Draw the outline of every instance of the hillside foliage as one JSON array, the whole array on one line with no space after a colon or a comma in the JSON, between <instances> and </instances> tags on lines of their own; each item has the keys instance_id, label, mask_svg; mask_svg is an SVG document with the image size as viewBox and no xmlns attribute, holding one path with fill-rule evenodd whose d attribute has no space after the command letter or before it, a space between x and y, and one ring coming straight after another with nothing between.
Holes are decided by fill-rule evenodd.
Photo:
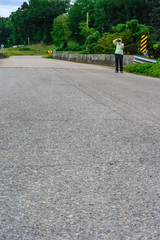
<instances>
[{"instance_id":1,"label":"hillside foliage","mask_svg":"<svg viewBox=\"0 0 160 240\"><path fill-rule=\"evenodd\" d=\"M148 46L149 54L157 58L160 58L160 29L159 25L160 21L160 0L75 0L72 4L70 0L29 0L29 3L25 2L14 12L12 12L8 18L0 17L0 44L5 44L5 46L18 45L27 45L39 43L51 44L54 43L57 47L66 48L68 41L75 41L76 45L85 45L87 53L113 53L114 49L112 42L114 38L121 37L125 44L125 54L136 54L140 52L140 39L143 34L148 35Z\"/></svg>"}]
</instances>

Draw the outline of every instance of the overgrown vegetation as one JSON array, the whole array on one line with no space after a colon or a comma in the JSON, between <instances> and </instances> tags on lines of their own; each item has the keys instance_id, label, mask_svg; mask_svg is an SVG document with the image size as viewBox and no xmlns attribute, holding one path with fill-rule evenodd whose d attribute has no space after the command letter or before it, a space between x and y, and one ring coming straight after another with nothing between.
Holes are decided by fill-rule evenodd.
<instances>
[{"instance_id":1,"label":"overgrown vegetation","mask_svg":"<svg viewBox=\"0 0 160 240\"><path fill-rule=\"evenodd\" d=\"M57 48L63 50L67 49L68 45L71 40L77 42L77 48L72 49L88 53L114 53L114 48L112 41L114 38L121 37L125 44L125 54L139 54L140 42L141 35L145 34L149 36L147 48L150 56L156 58L160 57L160 31L159 27L160 17L160 0L104 0L75 0L74 3L69 0L29 0L29 3L25 2L20 7L7 18L0 17L0 44L5 44L5 46L20 45L28 45L40 43L47 44L55 44ZM29 52L31 50L25 50Z\"/></svg>"},{"instance_id":2,"label":"overgrown vegetation","mask_svg":"<svg viewBox=\"0 0 160 240\"><path fill-rule=\"evenodd\" d=\"M140 64L136 63L138 64L133 64L128 66L124 66L124 70L128 72L142 75L150 76L155 77L159 77L160 79L160 63L146 63Z\"/></svg>"},{"instance_id":3,"label":"overgrown vegetation","mask_svg":"<svg viewBox=\"0 0 160 240\"><path fill-rule=\"evenodd\" d=\"M52 27L52 30L51 35L55 44L58 46L61 46L61 44L63 48L66 48L67 47L67 43L71 34L70 27L69 29L68 19L67 15L64 14L59 16L54 20Z\"/></svg>"},{"instance_id":4,"label":"overgrown vegetation","mask_svg":"<svg viewBox=\"0 0 160 240\"><path fill-rule=\"evenodd\" d=\"M54 51L56 48L56 47L53 43L52 45L40 44L33 44L35 45L30 45L30 47L18 47L12 48L14 47L6 48L5 49L5 56L9 57L10 56L16 56L33 55L38 55L49 58L52 57L52 56L48 54L48 50L52 50L54 53ZM73 41L69 41L68 43L68 47L65 49L61 48L58 49L57 53L62 53L66 52L66 50L69 52L75 53L79 53L77 52L81 50L79 49L83 47L84 46L77 45L77 43ZM77 49L79 50L76 50Z\"/></svg>"},{"instance_id":5,"label":"overgrown vegetation","mask_svg":"<svg viewBox=\"0 0 160 240\"><path fill-rule=\"evenodd\" d=\"M47 45L49 46L42 44L34 44L36 45L32 45L29 47L18 47L12 48L14 47L6 48L5 49L5 54L10 55L8 56L13 56L30 55L40 55L42 56L48 54L48 50L56 49L54 45Z\"/></svg>"}]
</instances>

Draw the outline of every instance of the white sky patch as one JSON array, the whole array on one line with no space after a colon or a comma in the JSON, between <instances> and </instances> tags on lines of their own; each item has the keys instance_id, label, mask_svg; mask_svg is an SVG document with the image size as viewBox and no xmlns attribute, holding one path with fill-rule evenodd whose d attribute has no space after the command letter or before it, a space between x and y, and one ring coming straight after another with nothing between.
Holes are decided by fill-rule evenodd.
<instances>
[{"instance_id":1,"label":"white sky patch","mask_svg":"<svg viewBox=\"0 0 160 240\"><path fill-rule=\"evenodd\" d=\"M11 13L15 11L20 7L22 6L23 2L27 2L28 4L28 0L0 0L0 17L9 17Z\"/></svg>"},{"instance_id":2,"label":"white sky patch","mask_svg":"<svg viewBox=\"0 0 160 240\"><path fill-rule=\"evenodd\" d=\"M7 6L4 5L0 5L0 17L9 17L11 13L17 10L20 6L7 5Z\"/></svg>"}]
</instances>

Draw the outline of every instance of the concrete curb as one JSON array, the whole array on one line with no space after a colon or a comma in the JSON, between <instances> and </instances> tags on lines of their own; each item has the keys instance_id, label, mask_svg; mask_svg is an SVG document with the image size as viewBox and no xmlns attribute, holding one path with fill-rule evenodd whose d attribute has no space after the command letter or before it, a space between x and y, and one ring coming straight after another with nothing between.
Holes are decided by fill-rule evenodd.
<instances>
[{"instance_id":1,"label":"concrete curb","mask_svg":"<svg viewBox=\"0 0 160 240\"><path fill-rule=\"evenodd\" d=\"M56 59L70 61L83 63L87 63L103 65L111 66L115 66L115 58L114 54L107 55L103 54L90 54L86 55L80 54L53 54L53 58ZM129 65L133 63L134 55L124 55L123 64L125 65Z\"/></svg>"}]
</instances>

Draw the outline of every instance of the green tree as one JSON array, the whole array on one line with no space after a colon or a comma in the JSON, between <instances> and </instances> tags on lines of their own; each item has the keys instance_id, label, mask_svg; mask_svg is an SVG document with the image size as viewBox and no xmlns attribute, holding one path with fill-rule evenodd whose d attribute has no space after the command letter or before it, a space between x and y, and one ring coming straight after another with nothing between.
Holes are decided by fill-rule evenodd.
<instances>
[{"instance_id":1,"label":"green tree","mask_svg":"<svg viewBox=\"0 0 160 240\"><path fill-rule=\"evenodd\" d=\"M69 4L70 0L30 0L29 3L28 19L30 20L30 29L31 27L30 33L31 39L35 42L41 42L48 43L52 41L50 33L52 29L53 20L59 16L60 15L66 12L69 6Z\"/></svg>"},{"instance_id":2,"label":"green tree","mask_svg":"<svg viewBox=\"0 0 160 240\"><path fill-rule=\"evenodd\" d=\"M94 10L95 24L94 26L96 30L98 30L103 33L103 32L107 32L111 30L112 26L114 26L118 24L124 24L132 19L136 19L142 24L148 25L155 27L155 26L159 27L160 15L160 0L96 0L94 4Z\"/></svg>"},{"instance_id":3,"label":"green tree","mask_svg":"<svg viewBox=\"0 0 160 240\"><path fill-rule=\"evenodd\" d=\"M69 26L72 31L71 38L77 41L78 43L83 44L87 36L94 34L93 28L103 36L104 33L116 34L117 35L121 34L124 37L125 45L130 46L124 49L131 53L136 52L139 46L137 44L142 34L150 34L148 44L151 47L159 41L160 37L160 31L159 27L160 17L160 0L75 0L73 4L70 4L70 0L29 0L29 3L24 2L20 8L15 12L11 14L7 24L7 26L2 19L0 23L1 39L6 34L5 40L10 35L14 44L27 43L29 36L32 43L40 43L38 42L48 43L52 42L51 34L53 21L59 16L66 13L68 17ZM107 41L109 45L108 39L112 36L105 34L104 40L108 35ZM87 12L88 14L88 21L89 23L87 28Z\"/></svg>"},{"instance_id":4,"label":"green tree","mask_svg":"<svg viewBox=\"0 0 160 240\"><path fill-rule=\"evenodd\" d=\"M80 23L80 26L79 27L81 30L80 34L85 37L85 40L90 34L91 36L94 32L94 28L90 28L88 27L86 22Z\"/></svg>"},{"instance_id":5,"label":"green tree","mask_svg":"<svg viewBox=\"0 0 160 240\"><path fill-rule=\"evenodd\" d=\"M90 52L88 53L96 53L95 48L99 39L100 39L100 33L97 31L95 32L91 35L88 36L85 43L88 51Z\"/></svg>"},{"instance_id":6,"label":"green tree","mask_svg":"<svg viewBox=\"0 0 160 240\"><path fill-rule=\"evenodd\" d=\"M157 41L160 39L160 23L159 25L160 21L160 0L159 0L159 4L157 0L157 5L156 3L149 14L150 21L150 25L156 29L155 33L156 31L156 33L155 37Z\"/></svg>"},{"instance_id":7,"label":"green tree","mask_svg":"<svg viewBox=\"0 0 160 240\"><path fill-rule=\"evenodd\" d=\"M16 12L13 12L10 16L10 18L12 26L12 33L11 38L12 36L12 42L16 44L25 44L27 41L28 36L29 32L29 27L28 29L29 23L29 22L27 18L28 8L29 7L27 3L25 1L20 8L18 8Z\"/></svg>"},{"instance_id":8,"label":"green tree","mask_svg":"<svg viewBox=\"0 0 160 240\"><path fill-rule=\"evenodd\" d=\"M52 29L53 20L60 15L67 12L69 5L70 0L29 0L29 4L25 3L23 3L21 7L15 12L11 14L10 19L11 17L12 29L12 38L15 44L24 43L22 44L27 43L28 39L28 36L31 40L31 43L40 43L38 42L48 43L52 41L50 33Z\"/></svg>"},{"instance_id":9,"label":"green tree","mask_svg":"<svg viewBox=\"0 0 160 240\"><path fill-rule=\"evenodd\" d=\"M7 45L11 44L11 41L10 36L12 32L12 30L9 18L6 18L0 17L0 44L4 44Z\"/></svg>"},{"instance_id":10,"label":"green tree","mask_svg":"<svg viewBox=\"0 0 160 240\"><path fill-rule=\"evenodd\" d=\"M55 44L58 46L67 47L67 42L71 34L71 32L69 28L68 19L67 15L64 14L59 16L54 20L52 27L53 29L51 33L52 39L53 39Z\"/></svg>"},{"instance_id":11,"label":"green tree","mask_svg":"<svg viewBox=\"0 0 160 240\"><path fill-rule=\"evenodd\" d=\"M76 39L78 42L82 43L84 42L84 38L82 38L81 33L81 29L78 27L82 24L81 23L87 22L87 12L89 16L88 22L89 20L89 28L92 28L94 25L94 0L76 0L72 6L71 4L69 11L68 10L69 19L70 29L72 29L72 38Z\"/></svg>"},{"instance_id":12,"label":"green tree","mask_svg":"<svg viewBox=\"0 0 160 240\"><path fill-rule=\"evenodd\" d=\"M104 34L103 34L102 38L99 39L96 46L94 48L94 52L96 53L109 54L113 54L115 50L115 48L113 44L113 40L117 37L117 35L112 33L106 33Z\"/></svg>"},{"instance_id":13,"label":"green tree","mask_svg":"<svg viewBox=\"0 0 160 240\"><path fill-rule=\"evenodd\" d=\"M125 23L126 19L126 17L124 5L122 0L97 0L94 5L95 13L95 29L99 30L99 32L103 33L111 30L111 27L119 23Z\"/></svg>"}]
</instances>

